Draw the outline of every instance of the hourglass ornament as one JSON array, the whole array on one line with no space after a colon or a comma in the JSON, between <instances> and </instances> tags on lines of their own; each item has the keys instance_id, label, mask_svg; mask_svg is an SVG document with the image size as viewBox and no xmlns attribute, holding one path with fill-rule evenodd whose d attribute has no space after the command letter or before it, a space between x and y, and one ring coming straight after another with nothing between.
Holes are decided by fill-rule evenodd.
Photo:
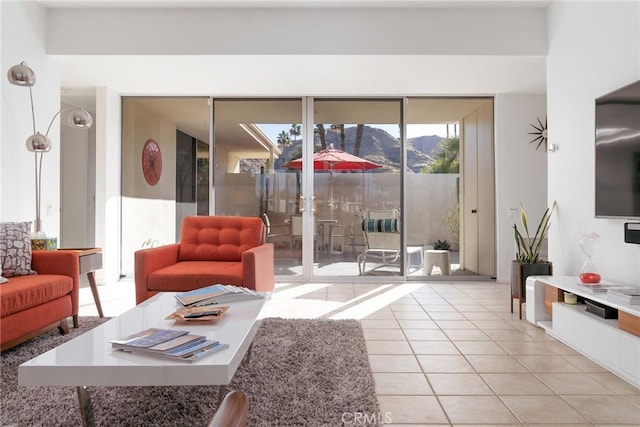
<instances>
[{"instance_id":1,"label":"hourglass ornament","mask_svg":"<svg viewBox=\"0 0 640 427\"><path fill-rule=\"evenodd\" d=\"M600 237L595 233L588 233L586 234L581 234L579 241L580 246L583 252L587 257L587 259L583 265L580 274L580 279L582 283L589 284L599 284L601 277L592 259L592 258L598 250Z\"/></svg>"}]
</instances>

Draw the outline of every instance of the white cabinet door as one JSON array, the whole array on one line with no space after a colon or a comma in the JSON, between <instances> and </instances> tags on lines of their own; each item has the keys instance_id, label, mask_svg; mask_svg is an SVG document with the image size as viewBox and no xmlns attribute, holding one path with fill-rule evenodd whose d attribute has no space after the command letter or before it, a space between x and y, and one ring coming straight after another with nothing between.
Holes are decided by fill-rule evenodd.
<instances>
[{"instance_id":1,"label":"white cabinet door","mask_svg":"<svg viewBox=\"0 0 640 427\"><path fill-rule=\"evenodd\" d=\"M585 306L569 306L563 303L553 303L553 332L563 341L584 353L594 360L602 364L615 369L618 365L619 341L619 330L605 323L605 319L599 319L583 312Z\"/></svg>"},{"instance_id":2,"label":"white cabinet door","mask_svg":"<svg viewBox=\"0 0 640 427\"><path fill-rule=\"evenodd\" d=\"M635 336L624 332L620 332L619 337L620 350L619 361L620 369L630 375L635 381L635 385L640 388L640 337Z\"/></svg>"}]
</instances>

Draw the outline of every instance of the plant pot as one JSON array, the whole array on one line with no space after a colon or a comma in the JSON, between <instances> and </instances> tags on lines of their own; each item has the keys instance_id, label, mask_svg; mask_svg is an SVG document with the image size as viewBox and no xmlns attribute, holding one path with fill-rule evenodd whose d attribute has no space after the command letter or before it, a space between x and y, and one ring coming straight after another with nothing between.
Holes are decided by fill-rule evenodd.
<instances>
[{"instance_id":1,"label":"plant pot","mask_svg":"<svg viewBox=\"0 0 640 427\"><path fill-rule=\"evenodd\" d=\"M526 278L530 276L541 275L552 275L552 262L528 263L522 263L518 261L512 261L511 280L511 289L512 295L516 296L516 295L525 300L526 288Z\"/></svg>"},{"instance_id":2,"label":"plant pot","mask_svg":"<svg viewBox=\"0 0 640 427\"><path fill-rule=\"evenodd\" d=\"M522 303L526 301L526 280L528 276L547 275L552 275L553 270L551 262L527 263L522 263L518 261L512 261L511 278L511 311L513 314L513 298L517 298L519 300L520 312L520 318L522 318Z\"/></svg>"}]
</instances>

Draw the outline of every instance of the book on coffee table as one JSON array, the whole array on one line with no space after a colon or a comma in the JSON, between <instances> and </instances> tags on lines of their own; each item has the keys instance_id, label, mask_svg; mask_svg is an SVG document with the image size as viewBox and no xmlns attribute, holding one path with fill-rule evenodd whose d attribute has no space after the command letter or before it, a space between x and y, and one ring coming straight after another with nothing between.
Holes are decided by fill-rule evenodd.
<instances>
[{"instance_id":1,"label":"book on coffee table","mask_svg":"<svg viewBox=\"0 0 640 427\"><path fill-rule=\"evenodd\" d=\"M187 307L195 307L207 305L224 304L239 301L245 301L249 300L262 299L263 295L257 292L247 288L230 285L215 284L213 285L181 293L175 295L176 299L183 305Z\"/></svg>"},{"instance_id":2,"label":"book on coffee table","mask_svg":"<svg viewBox=\"0 0 640 427\"><path fill-rule=\"evenodd\" d=\"M223 349L229 346L214 340L210 340L203 336L190 334L186 331L182 331L167 329L152 328L121 339L111 341L113 350L139 354L186 362L192 362L203 358Z\"/></svg>"}]
</instances>

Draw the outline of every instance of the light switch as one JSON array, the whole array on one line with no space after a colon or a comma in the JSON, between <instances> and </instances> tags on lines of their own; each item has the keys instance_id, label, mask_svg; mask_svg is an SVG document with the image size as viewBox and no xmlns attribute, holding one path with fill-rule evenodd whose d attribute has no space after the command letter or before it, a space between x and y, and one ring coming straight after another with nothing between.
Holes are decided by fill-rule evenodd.
<instances>
[{"instance_id":1,"label":"light switch","mask_svg":"<svg viewBox=\"0 0 640 427\"><path fill-rule=\"evenodd\" d=\"M513 218L518 216L518 208L508 208L508 217L509 217Z\"/></svg>"}]
</instances>

